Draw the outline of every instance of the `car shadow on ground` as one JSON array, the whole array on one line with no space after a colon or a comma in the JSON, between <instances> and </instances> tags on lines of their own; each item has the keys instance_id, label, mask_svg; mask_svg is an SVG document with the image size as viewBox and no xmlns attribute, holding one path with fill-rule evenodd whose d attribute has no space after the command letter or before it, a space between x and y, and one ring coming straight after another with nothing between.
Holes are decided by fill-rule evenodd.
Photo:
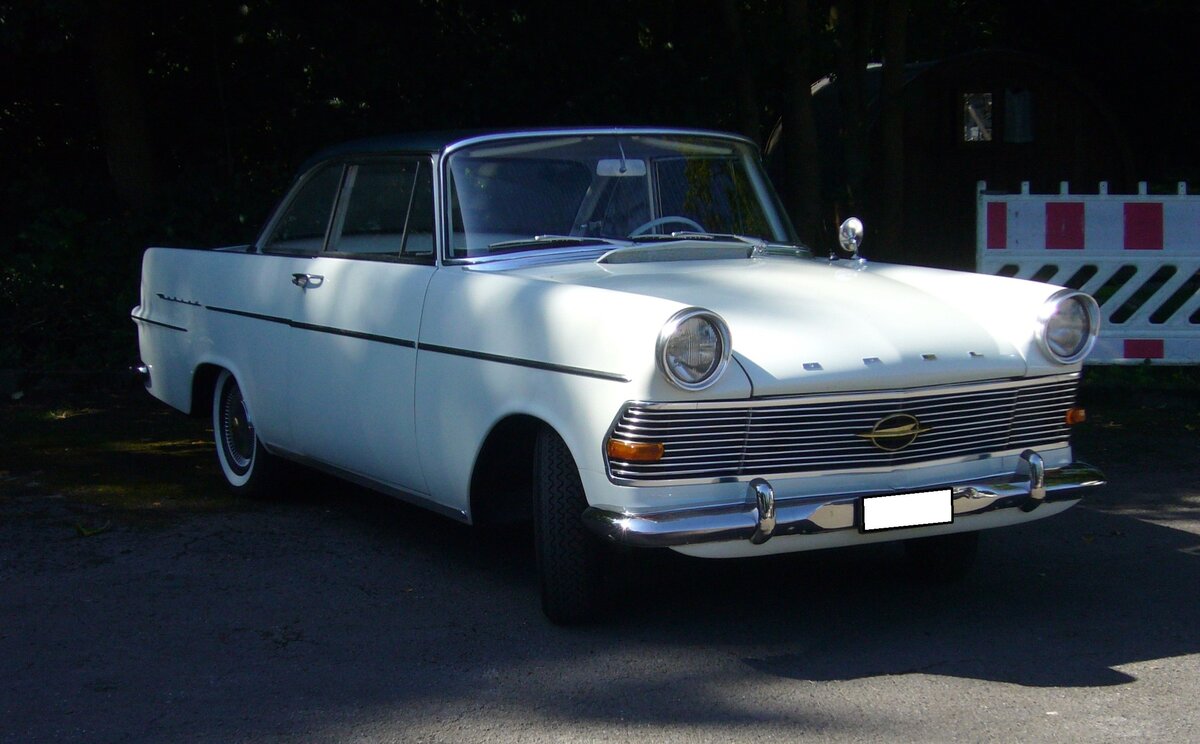
<instances>
[{"instance_id":1,"label":"car shadow on ground","mask_svg":"<svg viewBox=\"0 0 1200 744\"><path fill-rule=\"evenodd\" d=\"M1083 507L1045 521L985 533L978 563L964 581L933 584L912 573L898 543L725 562L693 559L669 551L619 550L611 558L605 606L594 622L578 628L545 630L608 644L635 639L668 647L723 648L743 655L744 664L759 672L797 680L826 681L912 673L936 674L1038 687L1084 687L1118 685L1136 680L1123 666L1200 652L1200 605L1194 592L1200 585L1200 535ZM510 598L535 612L538 600L530 529L521 526L498 529L467 528L367 492L357 492L338 506L412 549L426 554L469 581L510 589ZM308 505L322 507L324 497L309 497ZM486 609L466 607L463 616Z\"/></svg>"},{"instance_id":2,"label":"car shadow on ground","mask_svg":"<svg viewBox=\"0 0 1200 744\"><path fill-rule=\"evenodd\" d=\"M1122 665L1200 652L1200 606L1194 590L1200 586L1200 536L1080 507L1048 522L986 533L978 564L969 578L953 584L930 584L911 574L898 546L890 545L709 565L659 558L657 569L629 575L643 577L622 591L623 609L611 621L625 630L658 634L674 643L757 645L765 649L744 659L757 671L799 680L828 681L920 672L1041 687L1119 685L1135 679Z\"/></svg>"}]
</instances>

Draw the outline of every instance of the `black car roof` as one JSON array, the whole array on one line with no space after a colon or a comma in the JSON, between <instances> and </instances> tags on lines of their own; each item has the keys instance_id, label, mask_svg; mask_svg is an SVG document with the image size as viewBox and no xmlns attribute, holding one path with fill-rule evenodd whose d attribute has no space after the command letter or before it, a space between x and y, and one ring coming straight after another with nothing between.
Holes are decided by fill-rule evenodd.
<instances>
[{"instance_id":1,"label":"black car roof","mask_svg":"<svg viewBox=\"0 0 1200 744\"><path fill-rule=\"evenodd\" d=\"M348 141L323 148L311 156L302 166L302 171L321 161L349 155L376 154L392 152L429 153L439 152L450 144L484 132L456 131L410 132L379 136Z\"/></svg>"},{"instance_id":2,"label":"black car roof","mask_svg":"<svg viewBox=\"0 0 1200 744\"><path fill-rule=\"evenodd\" d=\"M318 163L339 157L393 153L437 153L456 143L480 137L496 137L564 133L590 133L597 134L620 133L653 133L699 135L730 137L742 140L756 147L754 142L740 135L712 130L641 126L614 126L610 127L572 127L477 130L452 130L400 133L354 140L326 147L318 151L304 162L298 172L302 174Z\"/></svg>"}]
</instances>

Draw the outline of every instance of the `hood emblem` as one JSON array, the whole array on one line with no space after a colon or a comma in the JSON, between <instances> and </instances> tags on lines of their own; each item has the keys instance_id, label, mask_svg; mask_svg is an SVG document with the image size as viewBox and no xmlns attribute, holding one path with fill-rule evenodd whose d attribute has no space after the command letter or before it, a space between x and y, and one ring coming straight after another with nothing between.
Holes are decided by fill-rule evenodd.
<instances>
[{"instance_id":1,"label":"hood emblem","mask_svg":"<svg viewBox=\"0 0 1200 744\"><path fill-rule=\"evenodd\" d=\"M901 450L912 444L920 435L931 431L932 427L923 426L914 416L907 414L894 414L886 417L877 422L870 431L856 434L857 437L867 439L877 448L889 452L893 452Z\"/></svg>"}]
</instances>

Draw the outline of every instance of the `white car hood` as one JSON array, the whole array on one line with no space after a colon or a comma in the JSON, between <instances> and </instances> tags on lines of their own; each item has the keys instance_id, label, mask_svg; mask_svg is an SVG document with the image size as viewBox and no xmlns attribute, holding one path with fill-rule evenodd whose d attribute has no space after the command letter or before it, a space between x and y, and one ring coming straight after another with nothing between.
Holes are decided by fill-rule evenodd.
<instances>
[{"instance_id":1,"label":"white car hood","mask_svg":"<svg viewBox=\"0 0 1200 744\"><path fill-rule=\"evenodd\" d=\"M1026 338L1040 302L1054 288L1044 285L1013 287L1029 283L963 273L878 264L771 257L756 259L666 261L617 264L576 263L520 269L516 273L540 279L652 296L712 310L722 316L730 327L734 357L750 378L755 397L808 392L913 387L1022 376L1027 372L1026 361L1014 343Z\"/></svg>"}]
</instances>

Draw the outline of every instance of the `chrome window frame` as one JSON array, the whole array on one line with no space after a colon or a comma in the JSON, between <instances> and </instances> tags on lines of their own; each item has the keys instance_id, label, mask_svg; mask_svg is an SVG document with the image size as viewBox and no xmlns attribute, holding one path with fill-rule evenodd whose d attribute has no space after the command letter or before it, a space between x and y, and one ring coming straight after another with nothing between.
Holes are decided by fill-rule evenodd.
<instances>
[{"instance_id":1,"label":"chrome window frame","mask_svg":"<svg viewBox=\"0 0 1200 744\"><path fill-rule=\"evenodd\" d=\"M360 166L392 161L408 161L430 166L432 177L436 172L436 164L430 153L419 153L387 152L375 154L356 155L342 159L343 174L334 211L322 250L318 255L336 258L424 265L434 265L438 251L437 241L438 221L436 206L436 182L433 187L435 207L433 211L433 252L427 256L405 255L402 250L408 236L407 228L416 194L416 181L409 195L409 205L406 211L405 230L401 237L401 248L394 254L378 254L347 252L330 250L331 239L343 228L346 214L349 207L349 199L353 197L353 189L346 190L352 175L352 169Z\"/></svg>"},{"instance_id":2,"label":"chrome window frame","mask_svg":"<svg viewBox=\"0 0 1200 744\"><path fill-rule=\"evenodd\" d=\"M256 241L252 244L253 252L265 255L273 255L297 257L315 257L323 254L327 248L330 231L340 202L346 171L346 163L335 158L316 163L295 179L272 213L271 217L260 233ZM341 169L338 179L338 183L328 215L320 249L314 253L291 251L268 250L268 246L284 216L292 206L300 193L323 169L335 165Z\"/></svg>"},{"instance_id":3,"label":"chrome window frame","mask_svg":"<svg viewBox=\"0 0 1200 744\"><path fill-rule=\"evenodd\" d=\"M440 155L426 151L394 150L334 157L315 163L295 179L248 251L259 254L303 258L329 257L334 258L438 266L442 252L442 226L443 220L440 195ZM342 253L329 251L329 242L335 226L345 213L344 192L350 166L390 159L411 159L429 163L433 180L433 235L434 249L431 256L407 256L403 255ZM320 250L315 253L269 250L267 246L280 221L304 187L318 172L331 165L341 167L341 172Z\"/></svg>"}]
</instances>

